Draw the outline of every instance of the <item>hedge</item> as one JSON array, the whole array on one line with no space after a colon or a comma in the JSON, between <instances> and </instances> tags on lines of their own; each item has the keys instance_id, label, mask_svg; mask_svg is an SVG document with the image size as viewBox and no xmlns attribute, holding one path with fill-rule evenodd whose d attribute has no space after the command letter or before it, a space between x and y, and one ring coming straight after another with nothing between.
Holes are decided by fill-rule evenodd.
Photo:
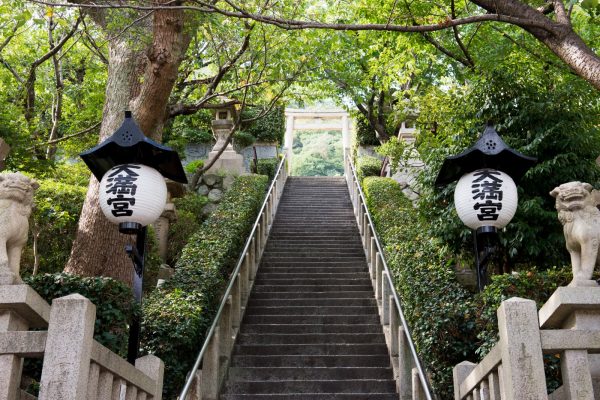
<instances>
[{"instance_id":1,"label":"hedge","mask_svg":"<svg viewBox=\"0 0 600 400\"><path fill-rule=\"evenodd\" d=\"M258 159L258 164L257 173L259 174L268 176L270 182L273 179L280 161L280 158L267 158L265 159ZM253 161L252 164L253 166Z\"/></svg>"},{"instance_id":2,"label":"hedge","mask_svg":"<svg viewBox=\"0 0 600 400\"><path fill-rule=\"evenodd\" d=\"M165 383L164 387L165 399L174 398L182 387L187 373L191 368L205 337L206 330L210 326L223 290L253 225L264 197L268 183L267 177L259 175L247 175L238 177L232 186L226 193L218 207L190 239L176 265L174 276L161 287L153 292L145 301L143 309L142 344L144 352L155 354L165 362Z\"/></svg>"},{"instance_id":3,"label":"hedge","mask_svg":"<svg viewBox=\"0 0 600 400\"><path fill-rule=\"evenodd\" d=\"M357 174L360 181L362 181L365 177L370 176L380 176L382 165L382 161L376 157L368 156L359 156L356 163Z\"/></svg>"},{"instance_id":4,"label":"hedge","mask_svg":"<svg viewBox=\"0 0 600 400\"><path fill-rule=\"evenodd\" d=\"M457 282L453 266L454 260L448 249L437 239L427 236L430 226L402 193L399 185L391 178L366 177L362 182L369 210L372 214L378 235L384 246L387 261L403 305L403 310L412 331L412 336L437 394L443 399L453 400L452 383L452 369L454 365L465 360L476 362L484 357L498 340L496 311L502 301L515 296L534 299L540 308L558 286L565 286L571 279L570 267L556 268L541 272L534 269L521 271L517 273L492 276L492 282L479 294L471 294ZM545 356L547 383L550 392L560 385L559 361L552 356Z\"/></svg>"},{"instance_id":5,"label":"hedge","mask_svg":"<svg viewBox=\"0 0 600 400\"><path fill-rule=\"evenodd\" d=\"M167 250L167 265L174 265L179 258L183 249L188 242L190 237L200 228L204 219L202 209L208 203L208 197L193 193L189 193L180 198L175 198L174 202L177 213L177 220L169 226Z\"/></svg>"},{"instance_id":6,"label":"hedge","mask_svg":"<svg viewBox=\"0 0 600 400\"><path fill-rule=\"evenodd\" d=\"M410 201L403 195L399 185L392 178L366 177L363 182L368 208L372 214L377 231L385 248L386 258L394 279L395 285L402 301L404 314L411 329L413 339L428 372L437 394L444 398L452 399L452 369L454 365L466 359L473 359L476 340L472 296L457 282L452 266L452 259L446 248L442 246L440 242L425 236L428 231Z\"/></svg>"},{"instance_id":7,"label":"hedge","mask_svg":"<svg viewBox=\"0 0 600 400\"><path fill-rule=\"evenodd\" d=\"M111 350L123 356L127 354L127 344L129 333L129 324L134 313L140 311L134 300L132 291L127 285L114 279L105 277L84 277L63 273L41 274L24 278L25 283L29 285L41 295L49 304L55 298L77 293L87 298L96 305L96 318L94 332L95 339Z\"/></svg>"}]
</instances>

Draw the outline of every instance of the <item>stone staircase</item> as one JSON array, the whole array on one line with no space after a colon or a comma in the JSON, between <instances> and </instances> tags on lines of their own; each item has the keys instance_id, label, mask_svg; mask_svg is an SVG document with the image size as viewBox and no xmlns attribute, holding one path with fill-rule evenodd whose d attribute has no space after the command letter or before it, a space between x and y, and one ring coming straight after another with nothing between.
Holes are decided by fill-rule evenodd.
<instances>
[{"instance_id":1,"label":"stone staircase","mask_svg":"<svg viewBox=\"0 0 600 400\"><path fill-rule=\"evenodd\" d=\"M220 396L222 400L247 399L291 400L350 399L399 399L392 370L355 218L344 178L290 177L285 188L234 348L227 378Z\"/></svg>"}]
</instances>

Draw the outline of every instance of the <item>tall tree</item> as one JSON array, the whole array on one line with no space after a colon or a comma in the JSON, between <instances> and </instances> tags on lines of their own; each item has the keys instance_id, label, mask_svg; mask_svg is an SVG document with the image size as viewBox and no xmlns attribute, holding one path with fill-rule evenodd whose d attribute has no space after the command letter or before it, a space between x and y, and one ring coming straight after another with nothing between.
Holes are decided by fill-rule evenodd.
<instances>
[{"instance_id":1,"label":"tall tree","mask_svg":"<svg viewBox=\"0 0 600 400\"><path fill-rule=\"evenodd\" d=\"M158 0L155 4L165 6L158 10L123 13L109 8L84 8L83 12L87 13L105 34L109 50L106 95L100 132L100 142L110 136L122 123L124 110L131 110L142 131L152 139L160 141L169 97L177 78L178 70L191 39L190 24L194 23L183 10L169 7L173 2L166 0ZM88 189L70 259L64 271L84 275L111 276L126 282L132 281L131 262L122 250L124 244L130 239L119 233L117 227L109 222L101 212L98 201L99 182L92 176ZM77 2L86 5L92 3L87 1Z\"/></svg>"}]
</instances>

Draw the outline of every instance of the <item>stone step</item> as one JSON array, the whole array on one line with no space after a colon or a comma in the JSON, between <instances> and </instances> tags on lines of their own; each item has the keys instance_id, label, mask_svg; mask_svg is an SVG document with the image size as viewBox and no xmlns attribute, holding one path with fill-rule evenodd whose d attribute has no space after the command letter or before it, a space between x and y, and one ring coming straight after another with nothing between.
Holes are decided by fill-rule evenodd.
<instances>
[{"instance_id":1,"label":"stone step","mask_svg":"<svg viewBox=\"0 0 600 400\"><path fill-rule=\"evenodd\" d=\"M254 324L375 324L379 323L379 316L375 314L367 315L286 315L276 314L274 315L248 315L244 316L243 323Z\"/></svg>"},{"instance_id":2,"label":"stone step","mask_svg":"<svg viewBox=\"0 0 600 400\"><path fill-rule=\"evenodd\" d=\"M276 394L299 393L367 393L374 391L378 391L386 393L395 393L395 382L390 379L375 379L343 380L295 380L267 381L236 381L227 383L227 389L228 393L250 393L265 394L269 393Z\"/></svg>"},{"instance_id":3,"label":"stone step","mask_svg":"<svg viewBox=\"0 0 600 400\"><path fill-rule=\"evenodd\" d=\"M304 316L331 315L369 315L378 311L372 306L291 306L287 306L278 306L274 307L262 306L252 306L247 308L245 315L300 315Z\"/></svg>"},{"instance_id":4,"label":"stone step","mask_svg":"<svg viewBox=\"0 0 600 400\"><path fill-rule=\"evenodd\" d=\"M280 367L301 367L305 368L322 367L386 367L390 366L390 359L387 353L382 355L237 355L232 357L231 364L232 367L247 367L251 368L260 367L269 367L273 368Z\"/></svg>"},{"instance_id":5,"label":"stone step","mask_svg":"<svg viewBox=\"0 0 600 400\"><path fill-rule=\"evenodd\" d=\"M334 299L371 299L374 297L372 287L367 290L328 291L315 292L315 291L308 292L298 291L289 292L273 290L267 291L268 290L262 291L258 290L252 293L250 300L277 299L315 299L319 300Z\"/></svg>"},{"instance_id":6,"label":"stone step","mask_svg":"<svg viewBox=\"0 0 600 400\"><path fill-rule=\"evenodd\" d=\"M367 333L374 333L381 334L382 330L379 322L375 324L362 323L352 324L329 324L325 325L321 324L302 324L298 323L278 324L245 323L240 330L242 334L246 333L251 334L313 334L317 333L324 334Z\"/></svg>"},{"instance_id":7,"label":"stone step","mask_svg":"<svg viewBox=\"0 0 600 400\"><path fill-rule=\"evenodd\" d=\"M370 285L371 281L368 277L362 278L330 278L322 279L316 278L294 279L270 279L259 276L254 283L260 285L268 285L286 287L309 286L321 287L326 286L336 287L352 285Z\"/></svg>"},{"instance_id":8,"label":"stone step","mask_svg":"<svg viewBox=\"0 0 600 400\"><path fill-rule=\"evenodd\" d=\"M315 293L320 292L326 292L335 293L337 298L342 293L346 292L367 291L372 291L372 284L354 285L342 285L333 287L325 285L289 285L283 286L260 284L258 283L253 286L257 293L272 292L311 292Z\"/></svg>"},{"instance_id":9,"label":"stone step","mask_svg":"<svg viewBox=\"0 0 600 400\"><path fill-rule=\"evenodd\" d=\"M367 264L365 259L360 260L349 260L333 262L296 262L286 261L264 260L264 257L260 265L267 267L276 267L283 266L293 268L310 267L328 269L328 268L345 267L365 267L366 269Z\"/></svg>"},{"instance_id":10,"label":"stone step","mask_svg":"<svg viewBox=\"0 0 600 400\"><path fill-rule=\"evenodd\" d=\"M281 274L282 279L291 274L310 274L327 273L352 274L362 274L368 272L366 266L354 267L346 267L342 266L330 267L326 269L319 267L290 267L282 265L267 267L262 265L259 270L260 276L264 274Z\"/></svg>"},{"instance_id":11,"label":"stone step","mask_svg":"<svg viewBox=\"0 0 600 400\"><path fill-rule=\"evenodd\" d=\"M268 334L264 333L259 335L247 333L242 333L238 336L237 343L241 345L257 344L268 345L293 344L381 344L385 344L384 336L380 333L340 333L336 334L330 333L283 334Z\"/></svg>"},{"instance_id":12,"label":"stone step","mask_svg":"<svg viewBox=\"0 0 600 400\"><path fill-rule=\"evenodd\" d=\"M383 343L352 344L336 343L326 343L324 344L279 344L275 345L267 344L236 344L234 351L234 355L322 355L378 355L380 354L387 355L387 346Z\"/></svg>"},{"instance_id":13,"label":"stone step","mask_svg":"<svg viewBox=\"0 0 600 400\"><path fill-rule=\"evenodd\" d=\"M238 368L230 368L229 375L234 379L240 381L258 380L263 381L298 380L305 380L309 379L320 380L331 380L338 379L347 380L370 379L382 379L390 377L393 369L386 367L364 367L360 368L352 367L323 367L307 368L281 367L277 368L263 367L257 367L252 369Z\"/></svg>"},{"instance_id":14,"label":"stone step","mask_svg":"<svg viewBox=\"0 0 600 400\"><path fill-rule=\"evenodd\" d=\"M225 394L220 396L220 400L398 400L398 395L395 393L378 393L370 392L368 393L355 393L351 394L329 393L308 393L286 394Z\"/></svg>"},{"instance_id":15,"label":"stone step","mask_svg":"<svg viewBox=\"0 0 600 400\"><path fill-rule=\"evenodd\" d=\"M319 272L309 271L300 271L297 269L286 272L271 272L272 268L269 271L261 270L256 280L288 280L296 280L315 279L319 280L338 279L366 279L362 270L358 273L339 271L339 269L334 269L320 270Z\"/></svg>"},{"instance_id":16,"label":"stone step","mask_svg":"<svg viewBox=\"0 0 600 400\"><path fill-rule=\"evenodd\" d=\"M329 307L342 306L376 306L377 304L374 298L308 298L292 299L280 298L264 299L250 298L246 308L259 307L269 307L282 306L286 307L288 306L297 307L301 306L306 307L312 307L316 306L320 307L331 306Z\"/></svg>"}]
</instances>

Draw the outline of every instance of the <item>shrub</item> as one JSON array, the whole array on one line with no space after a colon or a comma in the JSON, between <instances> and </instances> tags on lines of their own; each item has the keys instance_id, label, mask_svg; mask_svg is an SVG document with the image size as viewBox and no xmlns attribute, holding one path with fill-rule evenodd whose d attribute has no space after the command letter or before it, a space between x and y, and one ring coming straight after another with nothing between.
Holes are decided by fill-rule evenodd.
<instances>
[{"instance_id":1,"label":"shrub","mask_svg":"<svg viewBox=\"0 0 600 400\"><path fill-rule=\"evenodd\" d=\"M33 212L32 219L29 244L32 245L34 236L37 236L37 250L39 257L40 271L49 273L62 271L69 257L72 244L77 228L78 219L86 193L86 187L61 183L49 179L39 181L40 185L35 194L35 208ZM22 264L24 272L32 272L34 263L34 255L32 247L28 247L24 252Z\"/></svg>"},{"instance_id":2,"label":"shrub","mask_svg":"<svg viewBox=\"0 0 600 400\"><path fill-rule=\"evenodd\" d=\"M382 165L382 161L376 157L366 156L360 156L357 161L356 166L358 178L361 182L366 176L380 176Z\"/></svg>"},{"instance_id":3,"label":"shrub","mask_svg":"<svg viewBox=\"0 0 600 400\"><path fill-rule=\"evenodd\" d=\"M127 352L127 346L129 331L128 327L134 313L139 312L139 308L135 302L130 288L124 284L111 278L103 277L84 277L62 273L55 274L42 274L25 278L24 281L40 294L40 296L50 303L53 299L71 294L78 293L86 297L96 305L96 318L94 332L94 336L96 340L116 353L125 356Z\"/></svg>"},{"instance_id":4,"label":"shrub","mask_svg":"<svg viewBox=\"0 0 600 400\"><path fill-rule=\"evenodd\" d=\"M265 176L253 175L239 176L232 186L226 193L218 207L190 239L176 265L176 271L173 277L148 297L144 304L142 335L144 351L158 355L165 363L165 398L175 397L176 391L182 387L186 374L192 366L207 329L211 323L223 289L229 275L234 267L263 201L268 182Z\"/></svg>"},{"instance_id":5,"label":"shrub","mask_svg":"<svg viewBox=\"0 0 600 400\"><path fill-rule=\"evenodd\" d=\"M256 140L256 138L251 134L245 131L236 131L234 134L233 141L236 147L242 149L246 147L251 146Z\"/></svg>"},{"instance_id":6,"label":"shrub","mask_svg":"<svg viewBox=\"0 0 600 400\"><path fill-rule=\"evenodd\" d=\"M279 107L274 107L272 111L263 117L248 123L243 123L242 130L256 138L258 141L270 143L283 143L283 139L285 132L285 112L284 107L278 106ZM258 109L247 108L243 112L243 119L249 120L257 117L262 110Z\"/></svg>"},{"instance_id":7,"label":"shrub","mask_svg":"<svg viewBox=\"0 0 600 400\"><path fill-rule=\"evenodd\" d=\"M475 344L474 319L474 307L471 295L457 282L452 266L452 259L447 249L439 241L427 236L426 222L420 219L412 204L403 194L398 184L390 178L366 177L363 182L368 207L373 216L378 234L384 245L389 267L393 275L396 288L402 300L404 313L408 323L411 327L413 339L429 373L436 392L443 398L452 398L452 369L454 365L468 358L474 358Z\"/></svg>"},{"instance_id":8,"label":"shrub","mask_svg":"<svg viewBox=\"0 0 600 400\"><path fill-rule=\"evenodd\" d=\"M174 265L179 258L182 250L188 242L189 238L199 229L203 220L202 208L207 204L208 200L206 196L202 196L194 193L189 193L182 197L174 199L174 203L177 211L177 220L169 226L167 253L167 264Z\"/></svg>"},{"instance_id":9,"label":"shrub","mask_svg":"<svg viewBox=\"0 0 600 400\"><path fill-rule=\"evenodd\" d=\"M266 159L259 159L258 163L257 174L264 175L268 176L270 182L273 179L280 161L278 158L268 158Z\"/></svg>"},{"instance_id":10,"label":"shrub","mask_svg":"<svg viewBox=\"0 0 600 400\"><path fill-rule=\"evenodd\" d=\"M186 173L190 174L194 174L196 171L204 166L204 160L197 159L199 160L194 160L185 165L184 169Z\"/></svg>"}]
</instances>

